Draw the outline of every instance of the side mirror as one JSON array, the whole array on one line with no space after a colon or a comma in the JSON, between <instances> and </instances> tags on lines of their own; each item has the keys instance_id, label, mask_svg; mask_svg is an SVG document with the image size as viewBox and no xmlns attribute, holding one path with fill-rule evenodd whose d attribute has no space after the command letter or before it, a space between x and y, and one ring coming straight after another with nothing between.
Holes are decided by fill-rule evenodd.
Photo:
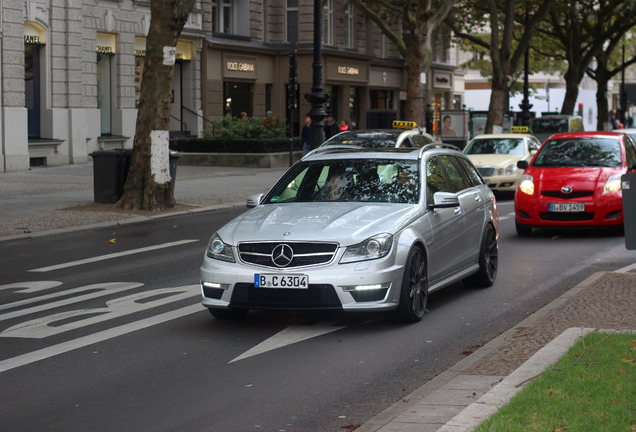
<instances>
[{"instance_id":1,"label":"side mirror","mask_svg":"<svg viewBox=\"0 0 636 432\"><path fill-rule=\"evenodd\" d=\"M246 206L249 208L253 208L259 205L261 202L264 196L264 194L260 193L258 194L250 195L247 199Z\"/></svg>"},{"instance_id":2,"label":"side mirror","mask_svg":"<svg viewBox=\"0 0 636 432\"><path fill-rule=\"evenodd\" d=\"M519 160L521 161L517 161L517 168L522 169L524 170L528 168L529 164L528 161L524 160Z\"/></svg>"},{"instance_id":3,"label":"side mirror","mask_svg":"<svg viewBox=\"0 0 636 432\"><path fill-rule=\"evenodd\" d=\"M453 193L447 192L436 192L433 197L433 203L432 208L450 208L459 206L459 199L457 195Z\"/></svg>"}]
</instances>

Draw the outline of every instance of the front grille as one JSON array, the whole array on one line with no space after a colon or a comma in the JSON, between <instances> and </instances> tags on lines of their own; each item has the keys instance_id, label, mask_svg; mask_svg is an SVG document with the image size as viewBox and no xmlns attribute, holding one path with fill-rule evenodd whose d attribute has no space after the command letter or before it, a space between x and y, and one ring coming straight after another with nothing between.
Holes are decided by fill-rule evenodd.
<instances>
[{"instance_id":1,"label":"front grille","mask_svg":"<svg viewBox=\"0 0 636 432\"><path fill-rule=\"evenodd\" d=\"M310 284L308 289L255 288L253 284L245 283L237 283L234 288L231 301L230 306L235 307L244 307L262 309L341 309L341 304L333 286L328 284Z\"/></svg>"},{"instance_id":2,"label":"front grille","mask_svg":"<svg viewBox=\"0 0 636 432\"><path fill-rule=\"evenodd\" d=\"M540 192L544 196L557 198L564 199L570 199L586 197L593 196L594 191L573 191L572 193L566 194L558 190L545 190Z\"/></svg>"},{"instance_id":3,"label":"front grille","mask_svg":"<svg viewBox=\"0 0 636 432\"><path fill-rule=\"evenodd\" d=\"M495 167L476 167L481 176L486 177L490 177L494 175L495 171Z\"/></svg>"},{"instance_id":4,"label":"front grille","mask_svg":"<svg viewBox=\"0 0 636 432\"><path fill-rule=\"evenodd\" d=\"M260 242L258 243L239 243L238 247L240 259L246 263L273 268L290 268L325 264L331 262L338 248L338 244L334 243L294 242ZM293 250L293 258L289 264L284 266L279 266L274 263L272 259L272 252L278 245L287 245Z\"/></svg>"},{"instance_id":5,"label":"front grille","mask_svg":"<svg viewBox=\"0 0 636 432\"><path fill-rule=\"evenodd\" d=\"M553 221L588 221L593 220L594 216L594 212L577 212L569 213L547 212L540 212L539 215L542 220Z\"/></svg>"}]
</instances>

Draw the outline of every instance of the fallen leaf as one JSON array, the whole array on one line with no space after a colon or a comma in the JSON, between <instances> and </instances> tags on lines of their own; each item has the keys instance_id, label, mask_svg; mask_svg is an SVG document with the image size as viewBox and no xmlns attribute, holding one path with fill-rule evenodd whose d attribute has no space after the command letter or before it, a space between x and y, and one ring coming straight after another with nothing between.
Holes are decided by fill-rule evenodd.
<instances>
[{"instance_id":1,"label":"fallen leaf","mask_svg":"<svg viewBox=\"0 0 636 432\"><path fill-rule=\"evenodd\" d=\"M561 428L558 428L553 431L555 432L562 432L567 430L568 428L569 427L565 427Z\"/></svg>"},{"instance_id":2,"label":"fallen leaf","mask_svg":"<svg viewBox=\"0 0 636 432\"><path fill-rule=\"evenodd\" d=\"M354 430L358 429L361 425L359 424L348 424L350 425L345 425L341 426L341 429L345 429Z\"/></svg>"},{"instance_id":3,"label":"fallen leaf","mask_svg":"<svg viewBox=\"0 0 636 432\"><path fill-rule=\"evenodd\" d=\"M552 392L550 390L549 395L550 396L552 396Z\"/></svg>"},{"instance_id":4,"label":"fallen leaf","mask_svg":"<svg viewBox=\"0 0 636 432\"><path fill-rule=\"evenodd\" d=\"M537 419L538 417L538 413L535 413L531 416L529 417L532 419Z\"/></svg>"},{"instance_id":5,"label":"fallen leaf","mask_svg":"<svg viewBox=\"0 0 636 432\"><path fill-rule=\"evenodd\" d=\"M470 355L470 354L474 353L474 350L464 350L466 351L462 351L462 354L466 355Z\"/></svg>"},{"instance_id":6,"label":"fallen leaf","mask_svg":"<svg viewBox=\"0 0 636 432\"><path fill-rule=\"evenodd\" d=\"M176 225L174 225L171 227L176 229L178 226Z\"/></svg>"},{"instance_id":7,"label":"fallen leaf","mask_svg":"<svg viewBox=\"0 0 636 432\"><path fill-rule=\"evenodd\" d=\"M633 363L636 361L633 359L623 359L620 361L624 362L629 363Z\"/></svg>"},{"instance_id":8,"label":"fallen leaf","mask_svg":"<svg viewBox=\"0 0 636 432\"><path fill-rule=\"evenodd\" d=\"M107 242L112 243L116 243L116 239L114 238L111 239Z\"/></svg>"}]
</instances>

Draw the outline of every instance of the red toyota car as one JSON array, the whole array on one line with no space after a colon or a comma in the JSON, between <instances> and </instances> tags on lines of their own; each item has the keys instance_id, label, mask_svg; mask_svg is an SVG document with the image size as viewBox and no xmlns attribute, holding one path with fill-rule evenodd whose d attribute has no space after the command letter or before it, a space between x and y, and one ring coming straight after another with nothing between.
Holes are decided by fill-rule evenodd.
<instances>
[{"instance_id":1,"label":"red toyota car","mask_svg":"<svg viewBox=\"0 0 636 432\"><path fill-rule=\"evenodd\" d=\"M623 222L621 180L622 175L636 170L636 143L630 135L616 132L574 132L554 134L546 140L530 162L520 160L517 166L525 171L515 195L515 224L518 235L529 235L533 227L621 226Z\"/></svg>"}]
</instances>

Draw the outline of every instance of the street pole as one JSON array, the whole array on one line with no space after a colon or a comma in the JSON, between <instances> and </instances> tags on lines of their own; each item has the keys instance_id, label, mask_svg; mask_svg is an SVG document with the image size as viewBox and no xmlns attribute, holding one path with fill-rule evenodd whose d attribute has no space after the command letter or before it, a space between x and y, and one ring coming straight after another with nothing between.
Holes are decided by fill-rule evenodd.
<instances>
[{"instance_id":1,"label":"street pole","mask_svg":"<svg viewBox=\"0 0 636 432\"><path fill-rule=\"evenodd\" d=\"M328 95L323 92L322 81L322 62L321 47L322 25L322 0L314 0L314 35L313 46L314 48L312 92L305 95L306 100L311 103L311 108L307 115L311 118L310 151L321 145L325 138L323 121L326 115L323 105L328 99Z\"/></svg>"},{"instance_id":2,"label":"street pole","mask_svg":"<svg viewBox=\"0 0 636 432\"><path fill-rule=\"evenodd\" d=\"M292 166L293 162L293 149L294 127L294 113L297 106L296 96L297 94L297 70L296 47L295 41L290 45L289 68L288 99L289 137L289 166Z\"/></svg>"},{"instance_id":3,"label":"street pole","mask_svg":"<svg viewBox=\"0 0 636 432\"><path fill-rule=\"evenodd\" d=\"M625 89L625 46L623 43L622 50L622 67L621 76L620 99L620 119L621 123L625 126L626 122L627 101L627 97Z\"/></svg>"}]
</instances>

